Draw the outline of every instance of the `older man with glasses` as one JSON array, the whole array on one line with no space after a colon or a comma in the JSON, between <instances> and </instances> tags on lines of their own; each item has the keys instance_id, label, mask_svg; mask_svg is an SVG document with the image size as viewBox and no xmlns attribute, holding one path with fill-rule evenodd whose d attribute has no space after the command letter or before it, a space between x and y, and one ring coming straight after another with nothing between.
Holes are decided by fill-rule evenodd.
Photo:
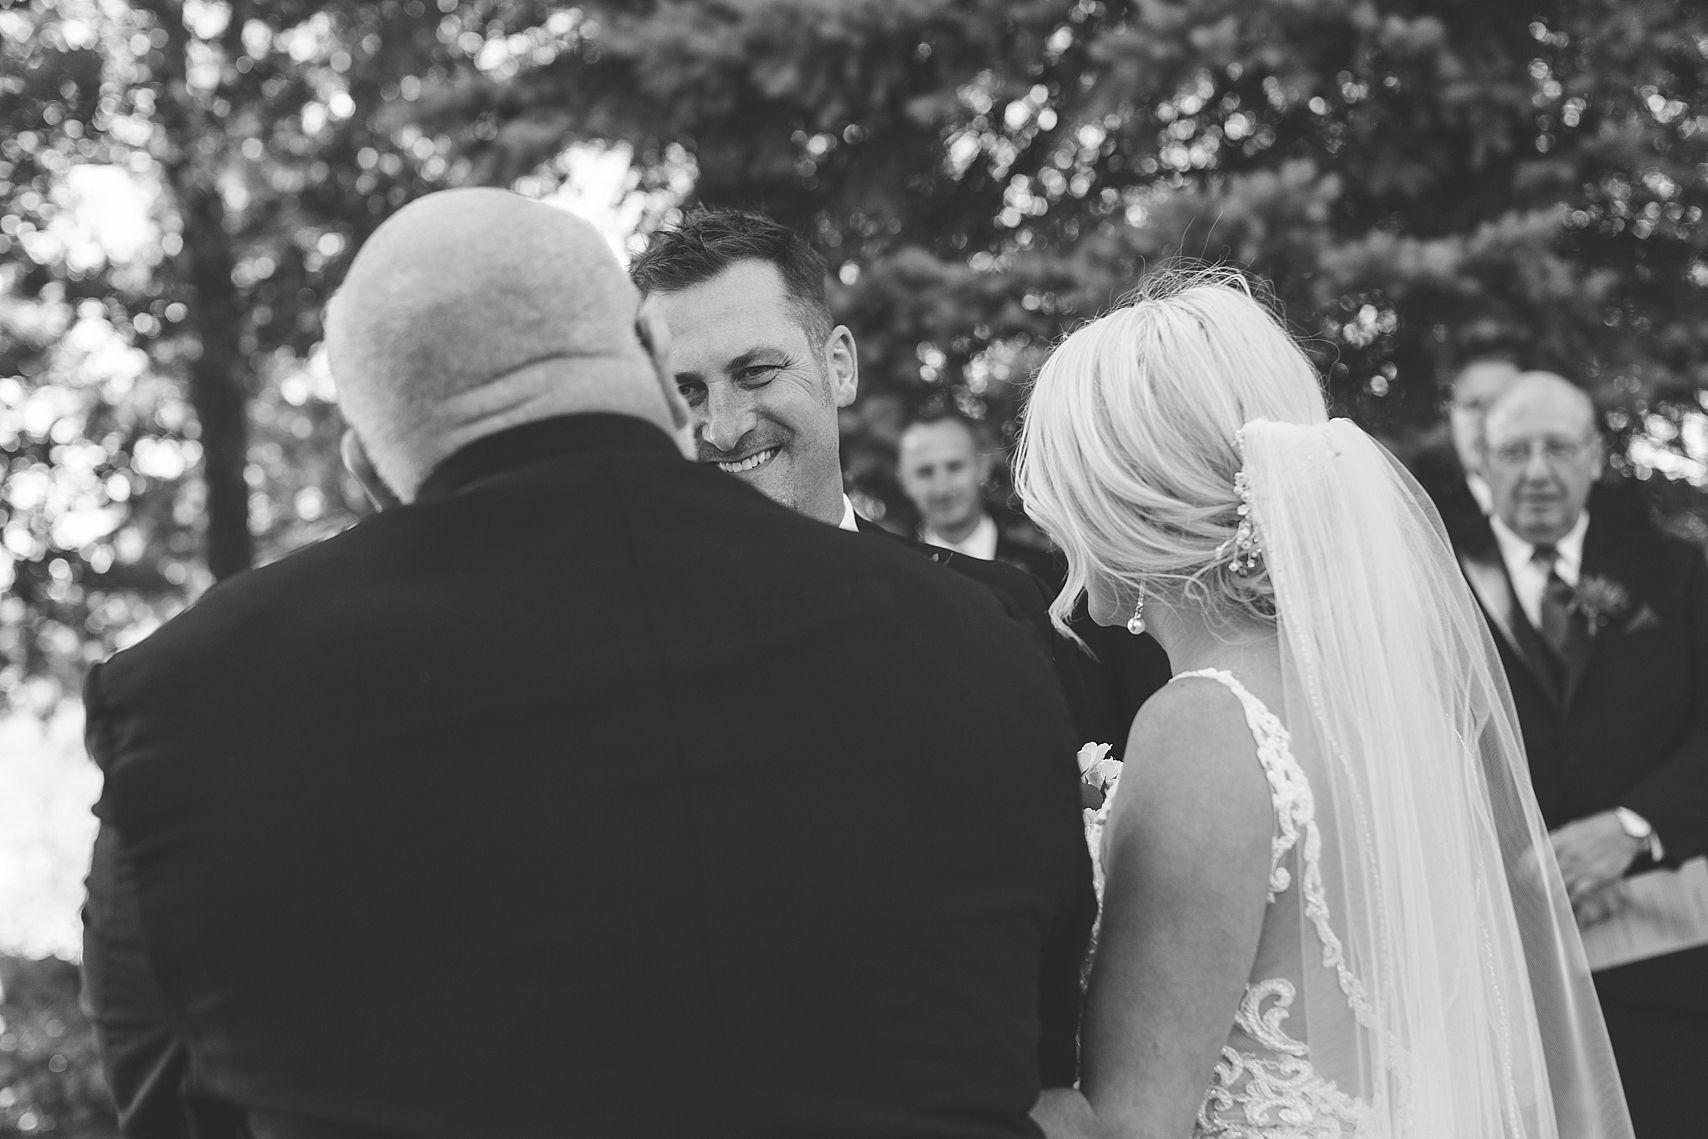
<instances>
[{"instance_id":1,"label":"older man with glasses","mask_svg":"<svg viewBox=\"0 0 1708 1139\"><path fill-rule=\"evenodd\" d=\"M1585 392L1552 372L1526 372L1491 403L1484 419L1484 466L1490 497L1488 541L1461 546L1461 563L1492 625L1513 692L1537 794L1580 925L1587 929L1614 916L1626 903L1623 880L1634 873L1678 867L1708 851L1708 565L1699 547L1664 535L1633 511L1588 509L1605 461L1595 410ZM1684 1113L1690 1076L1699 1078L1703 1041L1708 1039L1708 947L1697 946L1605 969L1595 976L1639 1139L1688 1133Z\"/></svg>"}]
</instances>

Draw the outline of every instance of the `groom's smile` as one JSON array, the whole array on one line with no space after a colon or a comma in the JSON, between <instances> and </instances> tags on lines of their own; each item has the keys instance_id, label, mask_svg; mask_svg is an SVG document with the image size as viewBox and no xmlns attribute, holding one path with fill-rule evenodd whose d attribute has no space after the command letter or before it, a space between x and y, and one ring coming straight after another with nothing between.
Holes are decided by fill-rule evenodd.
<instances>
[{"instance_id":1,"label":"groom's smile","mask_svg":"<svg viewBox=\"0 0 1708 1139\"><path fill-rule=\"evenodd\" d=\"M774 265L757 259L736 262L703 282L650 296L645 305L663 320L670 332L670 368L691 415L699 460L749 483L770 498L801 513L835 524L843 515L837 408L851 403L856 389L852 337L841 327L819 340Z\"/></svg>"},{"instance_id":2,"label":"groom's smile","mask_svg":"<svg viewBox=\"0 0 1708 1139\"><path fill-rule=\"evenodd\" d=\"M710 460L722 470L731 474L743 474L753 471L769 462L781 452L779 447L767 447L737 461Z\"/></svg>"}]
</instances>

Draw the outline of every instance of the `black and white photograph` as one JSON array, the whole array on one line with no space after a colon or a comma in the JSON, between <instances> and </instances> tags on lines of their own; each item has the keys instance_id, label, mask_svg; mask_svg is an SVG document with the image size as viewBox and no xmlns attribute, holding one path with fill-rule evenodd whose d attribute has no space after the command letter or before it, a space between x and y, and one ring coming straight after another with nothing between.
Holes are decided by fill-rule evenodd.
<instances>
[{"instance_id":1,"label":"black and white photograph","mask_svg":"<svg viewBox=\"0 0 1708 1139\"><path fill-rule=\"evenodd\" d=\"M1708 473L1708 7L1679 0L591 0L0 0L0 1139L1688 1139L1708 1127Z\"/></svg>"}]
</instances>

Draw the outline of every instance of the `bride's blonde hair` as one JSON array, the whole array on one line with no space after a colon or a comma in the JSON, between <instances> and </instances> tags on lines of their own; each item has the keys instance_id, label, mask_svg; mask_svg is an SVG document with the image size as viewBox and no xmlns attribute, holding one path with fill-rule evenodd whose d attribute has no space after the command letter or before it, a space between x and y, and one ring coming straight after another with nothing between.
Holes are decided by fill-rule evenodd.
<instances>
[{"instance_id":1,"label":"bride's blonde hair","mask_svg":"<svg viewBox=\"0 0 1708 1139\"><path fill-rule=\"evenodd\" d=\"M1305 424L1325 423L1328 415L1317 376L1307 357L1272 312L1255 298L1248 278L1231 268L1158 272L1121 306L1076 330L1050 355L1034 382L1016 457L1016 486L1028 514L1066 553L1070 574L1051 608L1052 620L1061 628L1093 576L1146 596L1171 596L1220 616L1240 610L1265 619L1274 615L1273 592L1263 562L1244 576L1231 571L1241 500L1234 481L1242 465L1235 434L1254 418Z\"/></svg>"}]
</instances>

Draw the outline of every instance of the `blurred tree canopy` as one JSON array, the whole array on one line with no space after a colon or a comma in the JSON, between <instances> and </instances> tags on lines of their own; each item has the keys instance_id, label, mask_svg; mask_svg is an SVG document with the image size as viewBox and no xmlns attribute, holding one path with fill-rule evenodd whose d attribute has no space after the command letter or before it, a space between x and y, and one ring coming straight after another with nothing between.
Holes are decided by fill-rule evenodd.
<instances>
[{"instance_id":1,"label":"blurred tree canopy","mask_svg":"<svg viewBox=\"0 0 1708 1139\"><path fill-rule=\"evenodd\" d=\"M322 307L362 239L411 197L478 177L445 139L426 136L411 119L422 90L447 83L487 48L482 14L445 12L422 2L350 3L46 0L0 9L0 567L0 700L34 677L41 704L77 681L83 664L146 632L212 581L344 526L360 500L339 469L333 386L316 356ZM499 52L539 62L561 45L571 22L537 6L522 45L497 36Z\"/></svg>"},{"instance_id":2,"label":"blurred tree canopy","mask_svg":"<svg viewBox=\"0 0 1708 1139\"><path fill-rule=\"evenodd\" d=\"M1179 255L1243 262L1266 279L1326 375L1338 410L1406 445L1429 439L1454 365L1476 351L1503 350L1587 384L1621 442L1619 466L1692 486L1708 481L1708 53L1708 8L1665 0L1551 0L1432 3L1367 0L757 0L549 5L502 0L320 4L39 0L0 11L0 490L1 580L0 693L100 654L220 575L345 524L356 499L337 467L330 384L314 356L320 307L362 237L408 198L441 186L487 182L545 195L572 177L579 146L626 147L643 229L680 201L763 207L813 237L833 266L833 305L859 338L864 395L844 420L848 478L869 507L900 504L890 473L895 435L910 410L951 403L1010 436L1028 376L1048 344L1128 291L1146 270ZM132 257L114 258L68 220L99 177L134 183L151 229Z\"/></svg>"}]
</instances>

